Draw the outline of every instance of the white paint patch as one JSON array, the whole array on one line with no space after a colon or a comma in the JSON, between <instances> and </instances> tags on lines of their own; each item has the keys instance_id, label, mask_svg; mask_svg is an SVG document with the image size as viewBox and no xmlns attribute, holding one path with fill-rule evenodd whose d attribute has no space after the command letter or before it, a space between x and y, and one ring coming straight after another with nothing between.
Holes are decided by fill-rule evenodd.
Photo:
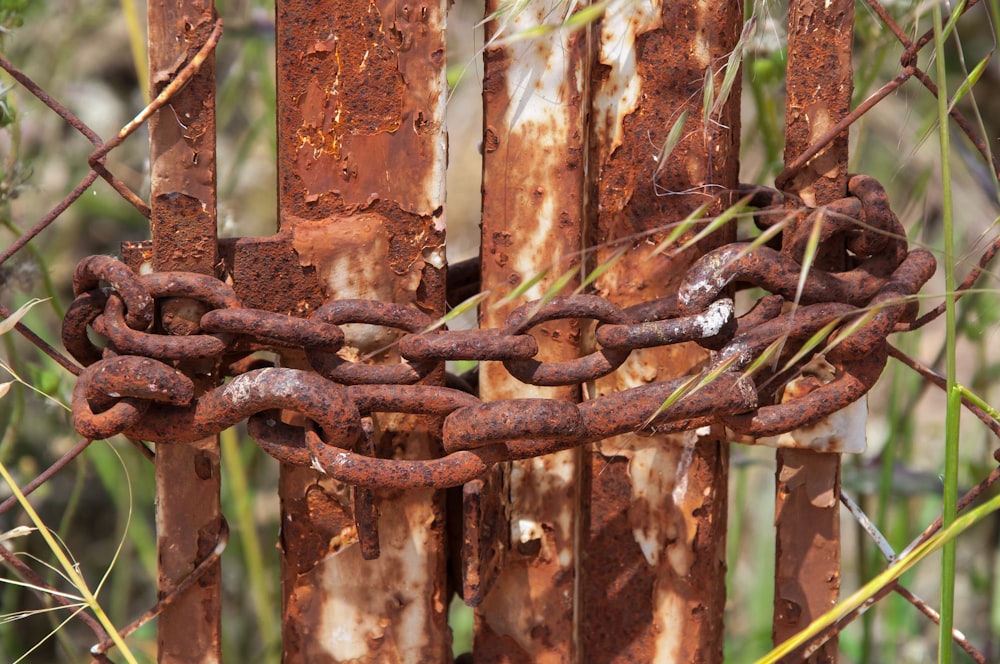
<instances>
[{"instance_id":1,"label":"white paint patch","mask_svg":"<svg viewBox=\"0 0 1000 664\"><path fill-rule=\"evenodd\" d=\"M690 468L698 438L696 437L685 440L677 470L676 472L678 479L672 493L673 501L678 505L682 504L686 496L688 484L688 478L687 473Z\"/></svg>"},{"instance_id":2,"label":"white paint patch","mask_svg":"<svg viewBox=\"0 0 1000 664\"><path fill-rule=\"evenodd\" d=\"M512 540L523 544L534 540L540 540L544 532L541 525L534 520L523 518L515 520L512 526Z\"/></svg>"},{"instance_id":3,"label":"white paint patch","mask_svg":"<svg viewBox=\"0 0 1000 664\"><path fill-rule=\"evenodd\" d=\"M678 594L662 588L657 583L655 601L656 608L654 613L657 626L653 662L657 664L673 664L678 663L677 653L681 653L683 630L677 628L689 620L685 615L686 609L684 599Z\"/></svg>"},{"instance_id":4,"label":"white paint patch","mask_svg":"<svg viewBox=\"0 0 1000 664\"><path fill-rule=\"evenodd\" d=\"M446 263L446 257L445 247L440 245L429 249L425 249L423 255L425 262L437 269L441 269L445 267Z\"/></svg>"},{"instance_id":5,"label":"white paint patch","mask_svg":"<svg viewBox=\"0 0 1000 664\"><path fill-rule=\"evenodd\" d=\"M593 111L595 122L607 132L602 138L606 143L600 153L610 155L622 142L622 129L624 118L637 109L641 92L641 82L636 73L635 41L638 36L661 26L662 0L612 0L607 7L601 26L600 43L598 57L601 63L612 67L604 87L594 91Z\"/></svg>"},{"instance_id":6,"label":"white paint patch","mask_svg":"<svg viewBox=\"0 0 1000 664\"><path fill-rule=\"evenodd\" d=\"M258 373L238 375L231 381L226 383L223 389L223 395L237 406L250 399L255 393L259 391L259 381L263 379L265 383L269 383L273 380L280 379L282 372L271 368L267 368Z\"/></svg>"},{"instance_id":7,"label":"white paint patch","mask_svg":"<svg viewBox=\"0 0 1000 664\"><path fill-rule=\"evenodd\" d=\"M426 558L428 527L433 521L429 491L412 491L392 506L392 511L383 512L380 522L380 534L383 544L381 557L373 561L364 561L356 544L346 547L317 567L320 587L328 589L320 620L319 638L323 651L337 661L351 661L371 658L374 645L391 633L392 649L399 654L400 661L418 661L425 656L430 637L428 627L435 598L427 597L428 570L435 568ZM376 578L391 583L392 594L371 591ZM391 597L392 607L386 607Z\"/></svg>"},{"instance_id":8,"label":"white paint patch","mask_svg":"<svg viewBox=\"0 0 1000 664\"><path fill-rule=\"evenodd\" d=\"M734 313L734 302L730 299L726 298L713 302L705 312L698 317L698 320L701 324L701 334L705 337L710 337L719 334L724 326L732 317Z\"/></svg>"},{"instance_id":9,"label":"white paint patch","mask_svg":"<svg viewBox=\"0 0 1000 664\"><path fill-rule=\"evenodd\" d=\"M806 449L823 452L856 454L863 453L867 448L866 425L868 413L867 395L832 414L815 424L775 436L757 439L757 443L768 447Z\"/></svg>"},{"instance_id":10,"label":"white paint patch","mask_svg":"<svg viewBox=\"0 0 1000 664\"><path fill-rule=\"evenodd\" d=\"M553 30L546 34L509 44L505 48L509 59L506 79L507 108L503 120L506 132L499 149L503 152L508 145L521 146L518 154L508 154L512 161L518 161L520 173L510 173L508 185L513 185L520 199L509 203L509 212L518 216L518 227L523 232L539 238L550 237L557 232L561 202L555 193L560 190L558 179L565 171L565 138L573 133L570 122L579 112L570 106L583 85L582 67L568 56L573 52L566 40L573 36L564 30ZM559 1L533 3L512 15L506 25L504 36L513 35L545 25L556 26L564 19L567 3ZM528 250L515 253L513 267L525 280L533 276L555 256L538 257ZM537 299L543 295L545 286L540 281L525 294L528 299ZM525 154L524 146L531 146L531 154ZM535 228L527 228L532 221Z\"/></svg>"},{"instance_id":11,"label":"white paint patch","mask_svg":"<svg viewBox=\"0 0 1000 664\"><path fill-rule=\"evenodd\" d=\"M633 527L633 536L648 565L656 568L665 558L678 576L686 576L693 561L690 551L690 541L693 537L693 517L685 511L685 499L687 495L687 479L684 475L690 467L698 437L693 430L680 433L658 436L652 439L635 436L622 436L598 442L598 450L607 457L619 456L629 458L628 473L630 478L631 494L629 520ZM680 514L682 524L686 524L681 533L676 522L667 519Z\"/></svg>"}]
</instances>

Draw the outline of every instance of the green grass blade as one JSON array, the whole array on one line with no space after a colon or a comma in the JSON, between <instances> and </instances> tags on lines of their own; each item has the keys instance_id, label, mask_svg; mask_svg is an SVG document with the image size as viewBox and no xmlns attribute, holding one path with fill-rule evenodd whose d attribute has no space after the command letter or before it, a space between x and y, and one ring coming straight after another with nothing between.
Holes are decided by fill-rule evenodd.
<instances>
[{"instance_id":1,"label":"green grass blade","mask_svg":"<svg viewBox=\"0 0 1000 664\"><path fill-rule=\"evenodd\" d=\"M752 16L744 25L739 40L728 58L722 83L711 109L711 115L716 116L721 112L722 108L728 100L734 84L737 79L748 46L756 32L756 17Z\"/></svg>"},{"instance_id":2,"label":"green grass blade","mask_svg":"<svg viewBox=\"0 0 1000 664\"><path fill-rule=\"evenodd\" d=\"M575 289L574 294L579 294L584 292L587 288L610 268L623 258L631 247L627 245L621 247L609 258L596 267L587 274L579 286Z\"/></svg>"},{"instance_id":3,"label":"green grass blade","mask_svg":"<svg viewBox=\"0 0 1000 664\"><path fill-rule=\"evenodd\" d=\"M961 99L969 92L982 76L991 60L993 55L990 51L973 69L966 77L956 91L948 105L948 112L950 113Z\"/></svg>"},{"instance_id":4,"label":"green grass blade","mask_svg":"<svg viewBox=\"0 0 1000 664\"><path fill-rule=\"evenodd\" d=\"M807 643L825 629L861 606L873 595L888 584L895 581L932 553L951 543L960 534L1000 509L1000 495L996 495L987 502L957 518L949 525L912 550L908 555L902 556L894 563L828 612L818 618L803 630L759 659L755 664L775 664L791 653ZM949 644L951 639L951 631L948 635Z\"/></svg>"},{"instance_id":5,"label":"green grass blade","mask_svg":"<svg viewBox=\"0 0 1000 664\"><path fill-rule=\"evenodd\" d=\"M522 296L533 287L546 277L551 268L546 267L528 279L518 284L512 291L501 298L496 304L497 307L502 307L516 300Z\"/></svg>"},{"instance_id":6,"label":"green grass blade","mask_svg":"<svg viewBox=\"0 0 1000 664\"><path fill-rule=\"evenodd\" d=\"M708 66L705 73L703 91L702 115L703 127L707 128L710 124L712 111L715 106L715 87L714 72L711 66Z\"/></svg>"},{"instance_id":7,"label":"green grass blade","mask_svg":"<svg viewBox=\"0 0 1000 664\"><path fill-rule=\"evenodd\" d=\"M752 196L748 194L722 212L702 228L697 234L674 249L673 253L679 253L693 246L741 214ZM700 218L715 201L711 201L702 205L690 214L655 248L650 257L655 256L663 251L693 226L698 223Z\"/></svg>"},{"instance_id":8,"label":"green grass blade","mask_svg":"<svg viewBox=\"0 0 1000 664\"><path fill-rule=\"evenodd\" d=\"M26 512L29 518L38 530L52 554L56 557L65 573L69 578L97 619L105 629L125 659L131 664L138 664L136 658L118 633L117 629L111 622L75 565L66 555L62 548L25 496L7 469L6 465L0 463L0 476L7 483L22 509Z\"/></svg>"},{"instance_id":9,"label":"green grass blade","mask_svg":"<svg viewBox=\"0 0 1000 664\"><path fill-rule=\"evenodd\" d=\"M941 209L944 243L945 304L946 352L946 384L948 400L945 422L945 453L942 495L942 526L946 527L956 520L957 510L959 452L960 393L957 389L957 339L956 304L952 294L956 289L954 231L950 158L950 129L946 96L947 82L945 39L966 4L963 0L955 6L948 24L942 29L941 6L935 3L932 7L936 72L936 82L941 93L937 97L937 116L940 144L942 200ZM941 566L940 611L938 647L938 662L950 664L954 648L951 638L954 619L956 548L954 541L943 546Z\"/></svg>"},{"instance_id":10,"label":"green grass blade","mask_svg":"<svg viewBox=\"0 0 1000 664\"><path fill-rule=\"evenodd\" d=\"M796 291L794 302L797 305L800 301L805 284L819 248L819 242L821 233L826 216L826 210L822 207L817 213L810 233L801 263L801 269Z\"/></svg>"},{"instance_id":11,"label":"green grass blade","mask_svg":"<svg viewBox=\"0 0 1000 664\"><path fill-rule=\"evenodd\" d=\"M468 298L454 307L443 316L422 332L429 332L442 327L455 318L476 306L490 295L492 291L483 291Z\"/></svg>"},{"instance_id":12,"label":"green grass blade","mask_svg":"<svg viewBox=\"0 0 1000 664\"><path fill-rule=\"evenodd\" d=\"M658 177L662 172L668 160L670 155L682 137L684 128L689 114L687 110L683 110L672 126L656 158L657 165L653 175L653 180L656 181Z\"/></svg>"}]
</instances>

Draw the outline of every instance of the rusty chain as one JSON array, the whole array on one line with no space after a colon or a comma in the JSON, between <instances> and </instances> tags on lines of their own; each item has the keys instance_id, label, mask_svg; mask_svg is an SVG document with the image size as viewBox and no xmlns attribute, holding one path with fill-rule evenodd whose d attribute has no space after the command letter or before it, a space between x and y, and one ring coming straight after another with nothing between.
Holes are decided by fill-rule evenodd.
<instances>
[{"instance_id":1,"label":"rusty chain","mask_svg":"<svg viewBox=\"0 0 1000 664\"><path fill-rule=\"evenodd\" d=\"M333 300L303 319L244 307L230 285L212 277L174 271L136 276L125 264L104 255L81 261L74 275L74 299L61 329L64 346L85 367L71 399L74 427L92 440L120 433L152 442L193 442L248 419L248 433L266 453L286 463L315 467L336 479L360 487L446 487L467 483L498 462L541 455L625 433L648 435L722 423L738 434L763 438L810 425L861 398L877 380L887 360L887 334L906 328L916 315L914 296L935 271L934 256L922 249L908 250L905 234L877 181L854 175L846 198L811 212L798 226L787 252L739 241L707 253L689 269L676 295L624 309L595 294L571 295L525 304L511 313L502 329L435 330L435 320L416 308L369 300ZM514 399L485 403L466 391L424 384L424 379L444 360L500 361L520 381L535 385L583 384L614 372L635 349L695 341L714 353L702 371L577 403L552 399ZM441 422L443 457L407 461L372 457L370 416L380 411L437 417ZM531 328L558 319L595 319L595 352L571 361L548 363L535 359L540 349ZM790 357L810 343L796 367L820 352L835 369L835 377L798 396L781 400L778 388L795 372L752 365L776 346L784 359ZM401 362L375 365L344 358L345 326L356 322L404 331L396 346ZM209 309L191 335L155 334L156 300L169 297L194 298ZM803 256L814 224L821 225L821 239L844 236L852 265L843 272L812 269L800 280ZM300 349L316 373L281 367L252 368L253 352ZM175 368L173 362L198 360L215 379L232 379L197 396L192 380ZM755 197L757 225L766 228L782 205L778 192L758 188ZM771 293L738 319L731 296L734 285L758 287ZM290 425L281 410L303 415L306 426ZM101 349L88 336L88 327L108 340Z\"/></svg>"}]
</instances>

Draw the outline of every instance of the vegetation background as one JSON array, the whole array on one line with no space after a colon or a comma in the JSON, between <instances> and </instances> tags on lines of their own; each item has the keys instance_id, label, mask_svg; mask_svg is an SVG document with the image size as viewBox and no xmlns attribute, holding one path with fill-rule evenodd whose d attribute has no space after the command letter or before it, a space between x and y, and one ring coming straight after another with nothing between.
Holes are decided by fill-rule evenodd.
<instances>
[{"instance_id":1,"label":"vegetation background","mask_svg":"<svg viewBox=\"0 0 1000 664\"><path fill-rule=\"evenodd\" d=\"M962 138L953 138L952 180L942 180L936 101L913 80L852 127L852 171L874 175L884 184L913 244L941 252L945 235L953 230L958 250L954 270L963 276L995 235L1000 205L996 177ZM942 511L942 495L972 486L996 467L997 440L974 418L962 416L958 482L944 481L946 394L893 361L871 396L868 452L845 460L844 487L899 551ZM0 45L4 54L104 137L111 137L144 106L143 3L131 0L0 0ZM31 502L94 587L101 581L100 603L114 624L124 625L155 602L156 555L153 522L153 467L123 440L96 444L32 496ZM275 227L273 3L263 0L217 0L227 31L218 49L220 226L223 235L266 235ZM229 661L277 661L278 629L276 464L234 430L224 434L223 507L234 533L223 559L225 600L224 650ZM116 253L120 241L148 238L147 222L100 180L58 222L0 269L0 300L13 310L34 298L49 298L23 320L57 346L59 320L71 300L71 272L79 259L92 253ZM85 174L91 145L4 75L0 99L0 245L12 242ZM773 451L734 446L728 560L727 661L748 662L770 650L773 543ZM72 378L17 335L3 334L0 462L22 486L77 442L66 412ZM454 262L478 251L481 31L482 7L471 0L457 0L449 15L450 159L448 188L449 256ZM759 0L746 5L758 22L755 40L744 61L742 181L769 184L781 167L786 6L781 1ZM1000 661L1000 520L996 511L958 538L956 625L991 661ZM0 661L87 661L91 635L29 589L7 582L0 585ZM904 600L892 594L840 635L844 662L931 662L937 651L938 629ZM958 305L958 379L990 405L996 403L1000 360L1000 316L995 271ZM952 94L997 47L1000 1L982 1L960 20L943 53ZM862 2L858 4L855 55L857 101L898 73L901 46ZM988 60L958 107L977 120L992 150L1000 136L1000 66ZM844 594L883 570L885 562L852 516L844 512ZM109 156L109 167L137 191L148 193L147 142L138 134ZM946 337L943 319L895 343L943 374ZM35 533L3 540L49 582L65 588L46 542ZM934 553L902 579L912 591L937 606L942 565ZM934 2L887 1L883 3L911 35L930 27ZM148 625L128 641L140 657L155 662L155 625ZM457 653L468 649L469 612L453 605ZM31 523L18 507L0 515L0 534ZM925 309L945 298L941 276L927 286ZM945 191L955 197L954 220L946 219ZM928 72L934 68L926 51L920 61ZM3 483L0 501L12 494Z\"/></svg>"}]
</instances>

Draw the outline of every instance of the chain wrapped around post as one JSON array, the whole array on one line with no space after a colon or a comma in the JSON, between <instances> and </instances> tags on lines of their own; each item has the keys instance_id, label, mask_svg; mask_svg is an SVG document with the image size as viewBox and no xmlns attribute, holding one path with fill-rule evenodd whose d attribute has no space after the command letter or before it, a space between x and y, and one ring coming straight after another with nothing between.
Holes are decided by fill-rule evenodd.
<instances>
[{"instance_id":1,"label":"chain wrapped around post","mask_svg":"<svg viewBox=\"0 0 1000 664\"><path fill-rule=\"evenodd\" d=\"M812 211L793 241L794 251L784 254L763 244L736 242L706 254L687 273L676 295L622 310L597 295L556 296L545 302L528 303L511 313L502 329L447 331L418 309L362 299L328 302L303 318L244 307L230 285L208 276L177 272L136 275L123 263L102 255L82 260L73 278L76 297L63 322L62 339L68 351L85 366L73 394L73 425L86 438L105 438L118 433L153 442L198 440L247 419L249 435L269 454L284 462L314 467L342 482L366 488L448 487L470 482L499 462L541 455L628 432L640 435L688 429L720 421L744 439L768 437L811 425L866 395L887 361L887 335L906 326L916 316L915 295L934 273L936 260L925 249L908 250L904 231L876 180L854 175L846 198ZM522 382L538 385L582 384L615 371L635 349L694 341L714 351L714 359L698 373L671 381L654 383L579 403L547 399L515 399L485 403L461 390L420 384L441 360L500 360ZM420 414L441 419L444 457L419 460L373 458L365 442L367 419L375 411ZM535 359L540 347L530 328L555 319L595 319L595 352L570 362L546 363ZM343 357L344 325L358 323L404 330L398 344L402 362L377 366ZM187 337L156 333L156 300L179 296L200 301L210 309ZM850 269L832 273L813 268L801 276L810 236L817 226L820 240L842 234L847 239ZM192 381L172 367L174 360L210 359L227 382L195 398ZM278 367L255 368L253 352L300 349L317 373ZM781 388L819 357L830 369L826 378L782 397ZM756 188L757 224L767 228L782 208L778 191ZM735 318L731 285L769 291L745 315ZM282 420L280 410L300 413L307 425L298 427ZM89 339L88 327L109 341L102 350Z\"/></svg>"}]
</instances>

